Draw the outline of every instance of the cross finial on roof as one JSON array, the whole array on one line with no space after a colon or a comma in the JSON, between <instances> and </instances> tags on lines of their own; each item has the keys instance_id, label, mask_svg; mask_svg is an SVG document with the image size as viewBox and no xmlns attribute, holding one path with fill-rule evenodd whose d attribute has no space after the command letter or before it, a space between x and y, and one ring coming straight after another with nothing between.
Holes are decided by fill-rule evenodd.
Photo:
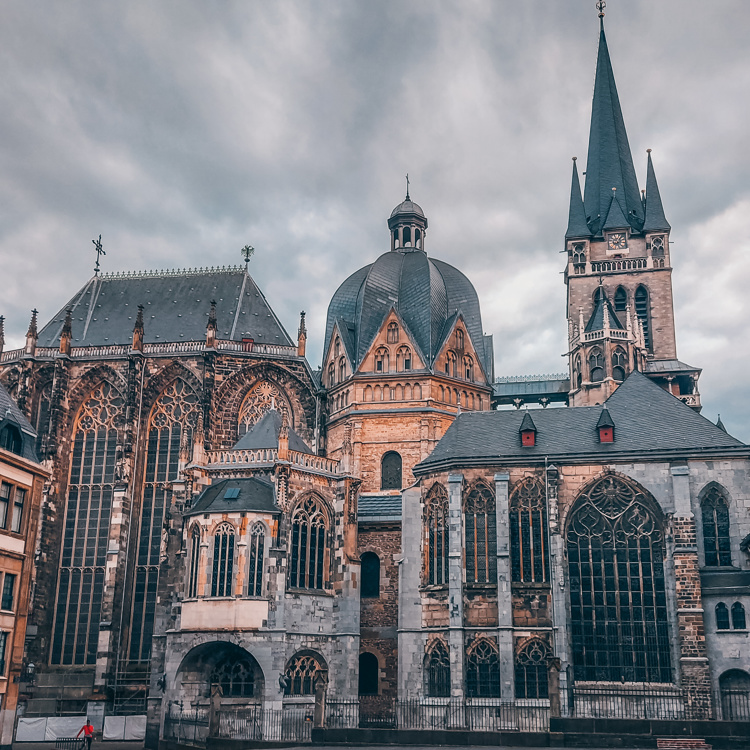
<instances>
[{"instance_id":1,"label":"cross finial on roof","mask_svg":"<svg viewBox=\"0 0 750 750\"><path fill-rule=\"evenodd\" d=\"M599 18L601 19L600 23L601 23L603 27L603 19L605 14L604 11L606 4L605 0L600 0L596 3L596 7L599 12Z\"/></svg>"},{"instance_id":2,"label":"cross finial on roof","mask_svg":"<svg viewBox=\"0 0 750 750\"><path fill-rule=\"evenodd\" d=\"M408 172L406 175L406 183L407 185L406 196L405 200L410 200L409 188L410 182Z\"/></svg>"},{"instance_id":3,"label":"cross finial on roof","mask_svg":"<svg viewBox=\"0 0 750 750\"><path fill-rule=\"evenodd\" d=\"M94 270L95 276L98 276L100 271L100 256L107 254L103 249L101 238L101 233L97 240L92 240L96 250L97 257Z\"/></svg>"}]
</instances>

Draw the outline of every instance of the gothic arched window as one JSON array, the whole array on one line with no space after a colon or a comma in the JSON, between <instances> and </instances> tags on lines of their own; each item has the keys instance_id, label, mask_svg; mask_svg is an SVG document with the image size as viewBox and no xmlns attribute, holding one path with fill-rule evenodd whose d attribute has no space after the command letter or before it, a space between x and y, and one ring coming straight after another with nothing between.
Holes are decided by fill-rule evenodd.
<instances>
[{"instance_id":1,"label":"gothic arched window","mask_svg":"<svg viewBox=\"0 0 750 750\"><path fill-rule=\"evenodd\" d=\"M330 362L328 369L328 386L331 387L336 384L336 375L335 362Z\"/></svg>"},{"instance_id":2,"label":"gothic arched window","mask_svg":"<svg viewBox=\"0 0 750 750\"><path fill-rule=\"evenodd\" d=\"M210 679L212 685L217 684L222 688L223 697L240 698L255 697L255 680L256 672L255 665L249 656L242 656L228 655L218 662L212 671Z\"/></svg>"},{"instance_id":3,"label":"gothic arched window","mask_svg":"<svg viewBox=\"0 0 750 750\"><path fill-rule=\"evenodd\" d=\"M54 665L95 665L97 654L111 509L117 462L116 449L118 438L116 429L125 407L125 400L115 387L105 382L95 387L80 408L73 431L70 470L63 533L58 587L50 662Z\"/></svg>"},{"instance_id":4,"label":"gothic arched window","mask_svg":"<svg viewBox=\"0 0 750 750\"><path fill-rule=\"evenodd\" d=\"M265 528L262 523L255 523L250 531L250 538L248 548L249 573L248 578L248 595L258 597L262 596L263 584L263 571L265 544Z\"/></svg>"},{"instance_id":5,"label":"gothic arched window","mask_svg":"<svg viewBox=\"0 0 750 750\"><path fill-rule=\"evenodd\" d=\"M745 630L747 626L746 623L746 616L745 609L742 603L736 601L732 606L731 610L732 624L733 629L740 630Z\"/></svg>"},{"instance_id":6,"label":"gothic arched window","mask_svg":"<svg viewBox=\"0 0 750 750\"><path fill-rule=\"evenodd\" d=\"M328 515L322 503L316 496L308 496L298 504L292 514L292 539L290 581L290 587L304 589L323 589L325 581L326 551L328 540Z\"/></svg>"},{"instance_id":7,"label":"gothic arched window","mask_svg":"<svg viewBox=\"0 0 750 750\"><path fill-rule=\"evenodd\" d=\"M483 638L475 643L469 652L467 659L467 671L466 678L467 696L471 698L486 697L500 697L500 681L498 652L494 644Z\"/></svg>"},{"instance_id":8,"label":"gothic arched window","mask_svg":"<svg viewBox=\"0 0 750 750\"><path fill-rule=\"evenodd\" d=\"M730 630L730 621L729 610L725 603L721 602L715 606L716 625L717 630Z\"/></svg>"},{"instance_id":9,"label":"gothic arched window","mask_svg":"<svg viewBox=\"0 0 750 750\"><path fill-rule=\"evenodd\" d=\"M750 675L745 671L738 669L733 669L725 672L719 678L722 712L722 718L726 721L750 721Z\"/></svg>"},{"instance_id":10,"label":"gothic arched window","mask_svg":"<svg viewBox=\"0 0 750 750\"><path fill-rule=\"evenodd\" d=\"M201 536L200 527L196 525L191 530L189 543L188 598L196 598L198 595L198 582L200 566Z\"/></svg>"},{"instance_id":11,"label":"gothic arched window","mask_svg":"<svg viewBox=\"0 0 750 750\"><path fill-rule=\"evenodd\" d=\"M375 353L375 372L389 372L389 354L388 349L384 347L379 347Z\"/></svg>"},{"instance_id":12,"label":"gothic arched window","mask_svg":"<svg viewBox=\"0 0 750 750\"><path fill-rule=\"evenodd\" d=\"M361 554L361 598L378 598L380 595L380 558L374 552L368 551Z\"/></svg>"},{"instance_id":13,"label":"gothic arched window","mask_svg":"<svg viewBox=\"0 0 750 750\"><path fill-rule=\"evenodd\" d=\"M497 561L495 500L493 491L483 481L473 485L464 498L465 559L466 579L467 584L478 583L497 584Z\"/></svg>"},{"instance_id":14,"label":"gothic arched window","mask_svg":"<svg viewBox=\"0 0 750 750\"><path fill-rule=\"evenodd\" d=\"M338 357L340 353L341 347L341 342L340 337L337 336L335 340L334 347L334 357Z\"/></svg>"},{"instance_id":15,"label":"gothic arched window","mask_svg":"<svg viewBox=\"0 0 750 750\"><path fill-rule=\"evenodd\" d=\"M584 271L583 266L585 266L586 260L585 243L574 243L572 249L572 258L575 269L575 273L583 273Z\"/></svg>"},{"instance_id":16,"label":"gothic arched window","mask_svg":"<svg viewBox=\"0 0 750 750\"><path fill-rule=\"evenodd\" d=\"M425 580L428 585L446 585L448 580L448 497L445 488L436 482L430 490L425 501L424 519L425 527Z\"/></svg>"},{"instance_id":17,"label":"gothic arched window","mask_svg":"<svg viewBox=\"0 0 750 750\"><path fill-rule=\"evenodd\" d=\"M617 347L612 355L612 375L614 380L620 382L624 381L627 369L627 355L624 349Z\"/></svg>"},{"instance_id":18,"label":"gothic arched window","mask_svg":"<svg viewBox=\"0 0 750 750\"><path fill-rule=\"evenodd\" d=\"M463 351L465 343L464 340L464 332L460 329L456 329L456 346L459 351Z\"/></svg>"},{"instance_id":19,"label":"gothic arched window","mask_svg":"<svg viewBox=\"0 0 750 750\"><path fill-rule=\"evenodd\" d=\"M701 502L701 512L705 562L705 566L732 566L731 552L729 512L726 498L720 490L714 486L706 494Z\"/></svg>"},{"instance_id":20,"label":"gothic arched window","mask_svg":"<svg viewBox=\"0 0 750 750\"><path fill-rule=\"evenodd\" d=\"M540 699L548 698L548 669L547 665L550 653L549 646L538 638L533 638L524 645L517 655L515 667L515 692L516 698L527 698Z\"/></svg>"},{"instance_id":21,"label":"gothic arched window","mask_svg":"<svg viewBox=\"0 0 750 750\"><path fill-rule=\"evenodd\" d=\"M628 298L627 293L624 287L620 286L616 290L614 296L614 307L616 312L626 312L628 303Z\"/></svg>"},{"instance_id":22,"label":"gothic arched window","mask_svg":"<svg viewBox=\"0 0 750 750\"><path fill-rule=\"evenodd\" d=\"M222 523L214 533L214 541L211 596L216 597L233 597L234 558L235 540L235 529L228 523Z\"/></svg>"},{"instance_id":23,"label":"gothic arched window","mask_svg":"<svg viewBox=\"0 0 750 750\"><path fill-rule=\"evenodd\" d=\"M381 462L381 489L385 490L396 489L400 490L402 487L402 459L399 453L395 451L388 451L383 456Z\"/></svg>"},{"instance_id":24,"label":"gothic arched window","mask_svg":"<svg viewBox=\"0 0 750 750\"><path fill-rule=\"evenodd\" d=\"M406 346L401 346L397 352L397 371L410 371L412 368L412 356L410 348Z\"/></svg>"},{"instance_id":25,"label":"gothic arched window","mask_svg":"<svg viewBox=\"0 0 750 750\"><path fill-rule=\"evenodd\" d=\"M446 354L445 373L451 377L457 377L457 357L454 351L448 351Z\"/></svg>"},{"instance_id":26,"label":"gothic arched window","mask_svg":"<svg viewBox=\"0 0 750 750\"><path fill-rule=\"evenodd\" d=\"M136 560L135 580L133 589L129 655L131 660L146 660L150 658L164 521L171 495L167 483L177 479L180 449L182 445L190 446L200 405L198 396L183 379L174 381L163 391L154 404L150 415Z\"/></svg>"},{"instance_id":27,"label":"gothic arched window","mask_svg":"<svg viewBox=\"0 0 750 750\"><path fill-rule=\"evenodd\" d=\"M342 382L346 379L346 362L343 356L339 358L339 381Z\"/></svg>"},{"instance_id":28,"label":"gothic arched window","mask_svg":"<svg viewBox=\"0 0 750 750\"><path fill-rule=\"evenodd\" d=\"M473 381L474 377L474 363L473 358L467 355L463 359L463 363L464 375L465 379L469 381Z\"/></svg>"},{"instance_id":29,"label":"gothic arched window","mask_svg":"<svg viewBox=\"0 0 750 750\"><path fill-rule=\"evenodd\" d=\"M272 408L287 414L290 426L294 426L292 421L293 415L286 397L281 388L274 382L267 380L260 380L253 385L248 392L239 410L238 423L238 433L239 437L243 436L253 425L257 423L268 410ZM335 366L333 371L329 370L329 385L334 384L335 376Z\"/></svg>"},{"instance_id":30,"label":"gothic arched window","mask_svg":"<svg viewBox=\"0 0 750 750\"><path fill-rule=\"evenodd\" d=\"M516 486L511 494L509 506L512 580L516 582L532 582L537 583L546 582L549 577L549 559L546 496L543 484L535 477L527 477Z\"/></svg>"},{"instance_id":31,"label":"gothic arched window","mask_svg":"<svg viewBox=\"0 0 750 750\"><path fill-rule=\"evenodd\" d=\"M317 677L322 671L320 663L314 655L306 654L300 654L293 657L288 664L285 673L286 680L285 695L292 696L296 696L313 695L315 691L315 681Z\"/></svg>"},{"instance_id":32,"label":"gothic arched window","mask_svg":"<svg viewBox=\"0 0 750 750\"><path fill-rule=\"evenodd\" d=\"M589 353L589 378L590 382L594 383L603 381L605 376L604 363L604 359L602 351L599 347L593 347Z\"/></svg>"},{"instance_id":33,"label":"gothic arched window","mask_svg":"<svg viewBox=\"0 0 750 750\"><path fill-rule=\"evenodd\" d=\"M361 696L379 695L379 666L377 658L374 654L367 652L363 652L359 656L358 694Z\"/></svg>"},{"instance_id":34,"label":"gothic arched window","mask_svg":"<svg viewBox=\"0 0 750 750\"><path fill-rule=\"evenodd\" d=\"M577 499L570 514L566 535L570 582L572 647L575 672L577 680L644 682L672 682L672 675L664 571L664 540L660 510L654 500L637 484L608 474L591 484Z\"/></svg>"},{"instance_id":35,"label":"gothic arched window","mask_svg":"<svg viewBox=\"0 0 750 750\"><path fill-rule=\"evenodd\" d=\"M426 679L426 693L427 697L450 697L451 690L450 673L450 662L448 650L442 642L438 641L431 649L426 658L426 665L425 669Z\"/></svg>"},{"instance_id":36,"label":"gothic arched window","mask_svg":"<svg viewBox=\"0 0 750 750\"><path fill-rule=\"evenodd\" d=\"M388 325L387 332L387 343L393 344L398 343L399 339L399 327L396 322L392 322Z\"/></svg>"},{"instance_id":37,"label":"gothic arched window","mask_svg":"<svg viewBox=\"0 0 750 750\"><path fill-rule=\"evenodd\" d=\"M643 328L645 343L647 349L652 350L652 345L650 325L650 308L648 291L645 286L641 285L636 290L634 298L636 316L642 324Z\"/></svg>"}]
</instances>

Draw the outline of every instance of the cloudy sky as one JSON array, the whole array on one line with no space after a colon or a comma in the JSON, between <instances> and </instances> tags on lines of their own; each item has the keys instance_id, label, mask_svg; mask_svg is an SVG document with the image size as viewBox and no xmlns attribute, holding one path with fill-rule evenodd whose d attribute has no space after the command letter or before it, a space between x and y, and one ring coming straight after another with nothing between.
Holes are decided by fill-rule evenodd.
<instances>
[{"instance_id":1,"label":"cloudy sky","mask_svg":"<svg viewBox=\"0 0 750 750\"><path fill-rule=\"evenodd\" d=\"M405 173L429 220L427 252L461 268L478 287L486 332L495 334L496 374L563 372L566 331L562 256L572 155L585 162L598 30L594 0L315 0L208 2L128 2L4 3L0 41L0 313L6 316L6 349L21 345L32 306L46 322L93 273L92 237L103 234L105 271L236 264L246 242L257 248L250 270L289 331L295 332L300 308L308 310L311 363L319 364L327 302L342 279L389 248L386 218L403 196ZM750 441L750 395L747 388L750 300L750 155L748 121L750 3L742 0L609 0L605 24L639 182L645 183L645 149L651 147L670 224L679 357L705 369L700 382L705 415L715 420L718 411L732 434Z\"/></svg>"}]
</instances>

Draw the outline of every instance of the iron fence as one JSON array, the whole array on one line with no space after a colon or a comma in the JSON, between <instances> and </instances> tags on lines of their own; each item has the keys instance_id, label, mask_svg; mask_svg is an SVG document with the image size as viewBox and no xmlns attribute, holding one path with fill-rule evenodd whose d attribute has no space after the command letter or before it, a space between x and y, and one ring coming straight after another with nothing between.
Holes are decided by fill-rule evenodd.
<instances>
[{"instance_id":1,"label":"iron fence","mask_svg":"<svg viewBox=\"0 0 750 750\"><path fill-rule=\"evenodd\" d=\"M281 741L310 742L313 723L313 707L308 704L303 706L288 706L281 710L263 710L261 706L223 706L218 718L218 737L226 739L237 739L261 741Z\"/></svg>"},{"instance_id":2,"label":"iron fence","mask_svg":"<svg viewBox=\"0 0 750 750\"><path fill-rule=\"evenodd\" d=\"M209 732L209 712L207 708L184 709L178 704L173 704L169 708L165 717L164 732L165 739L174 740L186 744L201 746L205 745Z\"/></svg>"}]
</instances>

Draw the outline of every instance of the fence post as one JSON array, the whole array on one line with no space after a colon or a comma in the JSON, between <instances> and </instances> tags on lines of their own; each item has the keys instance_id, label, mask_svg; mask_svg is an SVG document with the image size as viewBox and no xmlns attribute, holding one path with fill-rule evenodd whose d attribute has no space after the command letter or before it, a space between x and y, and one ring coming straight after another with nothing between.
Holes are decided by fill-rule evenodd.
<instances>
[{"instance_id":1,"label":"fence post","mask_svg":"<svg viewBox=\"0 0 750 750\"><path fill-rule=\"evenodd\" d=\"M314 717L313 727L322 728L325 724L325 703L327 680L322 671L317 674L314 683L315 694Z\"/></svg>"},{"instance_id":2,"label":"fence post","mask_svg":"<svg viewBox=\"0 0 750 750\"><path fill-rule=\"evenodd\" d=\"M557 657L551 657L548 661L548 690L550 705L550 717L561 717L560 683L560 679L561 659Z\"/></svg>"},{"instance_id":3,"label":"fence post","mask_svg":"<svg viewBox=\"0 0 750 750\"><path fill-rule=\"evenodd\" d=\"M221 705L221 700L223 693L221 686L214 683L211 687L211 695L209 713L209 737L219 737L219 732Z\"/></svg>"}]
</instances>

